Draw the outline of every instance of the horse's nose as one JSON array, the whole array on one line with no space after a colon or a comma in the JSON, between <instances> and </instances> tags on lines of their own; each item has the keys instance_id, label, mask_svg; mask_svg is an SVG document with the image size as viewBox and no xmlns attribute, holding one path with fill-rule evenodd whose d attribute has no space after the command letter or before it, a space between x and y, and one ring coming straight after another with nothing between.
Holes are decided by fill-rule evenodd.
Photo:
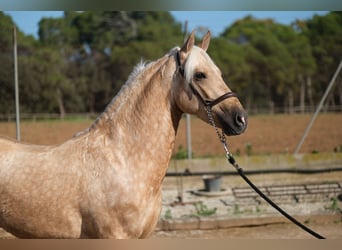
<instances>
[{"instance_id":1,"label":"horse's nose","mask_svg":"<svg viewBox=\"0 0 342 250\"><path fill-rule=\"evenodd\" d=\"M244 111L240 111L242 112L237 112L235 116L235 125L239 130L240 128L240 132L243 132L247 127L247 119L248 121L247 113Z\"/></svg>"}]
</instances>

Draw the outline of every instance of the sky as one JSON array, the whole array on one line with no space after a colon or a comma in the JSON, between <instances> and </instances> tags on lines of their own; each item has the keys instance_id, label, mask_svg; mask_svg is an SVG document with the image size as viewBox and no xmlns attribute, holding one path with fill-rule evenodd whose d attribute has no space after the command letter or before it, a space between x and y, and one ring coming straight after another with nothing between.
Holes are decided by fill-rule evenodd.
<instances>
[{"instance_id":1,"label":"sky","mask_svg":"<svg viewBox=\"0 0 342 250\"><path fill-rule=\"evenodd\" d=\"M188 30L190 31L199 27L206 27L212 32L213 36L217 36L225 30L229 26L237 20L249 15L251 15L256 18L262 19L267 18L271 18L279 23L288 25L297 19L301 19L303 20L311 18L314 14L325 15L328 11L171 11L171 13L178 22L184 23L188 20ZM57 18L63 16L63 11L4 11L7 15L11 16L12 20L16 23L17 27L27 35L32 35L36 38L38 38L38 24L42 17L50 17Z\"/></svg>"}]
</instances>

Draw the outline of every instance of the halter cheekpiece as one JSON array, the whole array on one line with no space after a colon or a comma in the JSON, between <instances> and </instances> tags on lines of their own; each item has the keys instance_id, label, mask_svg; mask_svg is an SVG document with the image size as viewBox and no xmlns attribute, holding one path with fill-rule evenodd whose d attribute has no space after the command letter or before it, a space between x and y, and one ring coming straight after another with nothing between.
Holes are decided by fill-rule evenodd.
<instances>
[{"instance_id":1,"label":"halter cheekpiece","mask_svg":"<svg viewBox=\"0 0 342 250\"><path fill-rule=\"evenodd\" d=\"M234 92L228 92L224 94L213 100L208 99L203 97L198 90L194 87L192 83L190 82L189 84L191 89L196 96L198 96L201 101L206 107L210 107L210 108L216 105L226 99L233 97L237 97L237 94ZM178 71L181 75L184 79L185 78L185 74L184 67L181 63L180 58L180 52L178 51L176 55L176 62L178 67Z\"/></svg>"}]
</instances>

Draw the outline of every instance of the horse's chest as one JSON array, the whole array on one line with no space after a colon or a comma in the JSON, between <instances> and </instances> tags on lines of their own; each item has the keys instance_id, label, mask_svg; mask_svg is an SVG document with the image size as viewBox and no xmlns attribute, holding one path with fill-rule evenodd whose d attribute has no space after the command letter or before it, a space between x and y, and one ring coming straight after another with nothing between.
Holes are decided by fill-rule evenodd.
<instances>
[{"instance_id":1,"label":"horse's chest","mask_svg":"<svg viewBox=\"0 0 342 250\"><path fill-rule=\"evenodd\" d=\"M148 236L154 229L159 217L161 209L162 204L161 203L161 193L157 193L152 196L147 196L144 198L141 196L135 200L132 200L131 203L125 204L121 204L123 213L126 213L120 218L126 217L126 220L123 220L123 227L130 226L129 232L131 229L133 234L137 234L133 237L139 237L139 238Z\"/></svg>"},{"instance_id":2,"label":"horse's chest","mask_svg":"<svg viewBox=\"0 0 342 250\"><path fill-rule=\"evenodd\" d=\"M101 204L99 203L93 204L91 219L96 220L89 224L96 226L91 231L95 230L100 234L95 237L108 238L106 237L115 238L145 238L153 231L159 217L161 209L161 191L150 193L141 194L143 190L137 190L134 192L122 192L119 196L117 192L107 196L106 202Z\"/></svg>"}]
</instances>

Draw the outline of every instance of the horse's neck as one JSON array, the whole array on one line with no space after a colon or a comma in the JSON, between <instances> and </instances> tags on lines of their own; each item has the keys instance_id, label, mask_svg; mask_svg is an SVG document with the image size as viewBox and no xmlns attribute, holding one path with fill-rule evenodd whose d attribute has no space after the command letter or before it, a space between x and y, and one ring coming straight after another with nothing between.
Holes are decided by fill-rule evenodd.
<instances>
[{"instance_id":1,"label":"horse's neck","mask_svg":"<svg viewBox=\"0 0 342 250\"><path fill-rule=\"evenodd\" d=\"M97 137L105 137L106 141L112 143L112 150L114 154L120 155L121 159L125 158L126 164L130 167L139 167L139 164L143 164L146 172L148 167L152 168L158 166L162 172L165 172L172 153L177 128L180 117L180 114L171 102L171 87L172 77L174 70L174 65L170 62L171 58L164 57L158 61L152 63L135 75L131 77L118 94L91 128L91 132Z\"/></svg>"}]
</instances>

